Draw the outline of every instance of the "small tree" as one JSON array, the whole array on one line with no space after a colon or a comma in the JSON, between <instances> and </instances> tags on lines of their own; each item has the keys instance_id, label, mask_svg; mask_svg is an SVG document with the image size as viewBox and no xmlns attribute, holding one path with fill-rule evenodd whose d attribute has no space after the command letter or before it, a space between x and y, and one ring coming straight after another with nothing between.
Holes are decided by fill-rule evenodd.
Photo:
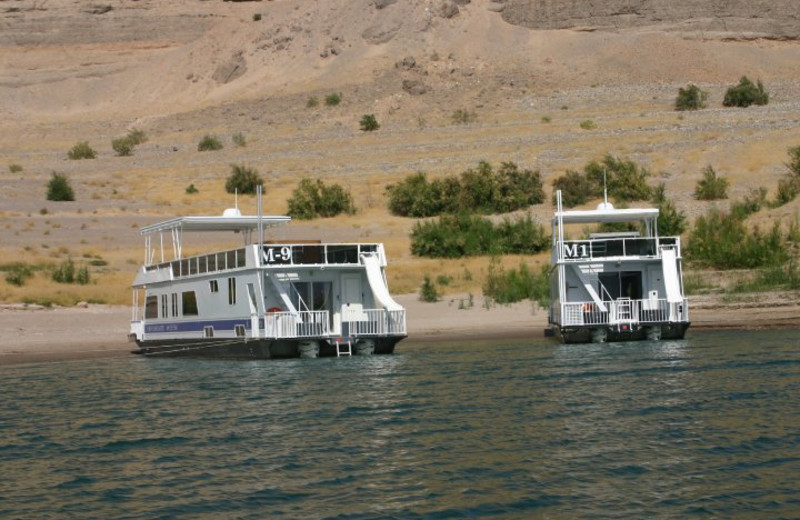
<instances>
[{"instance_id":1,"label":"small tree","mask_svg":"<svg viewBox=\"0 0 800 520\"><path fill-rule=\"evenodd\" d=\"M675 103L675 109L679 111L692 110L698 110L706 107L706 101L708 97L708 93L702 90L694 84L690 84L686 89L680 87Z\"/></svg>"},{"instance_id":2,"label":"small tree","mask_svg":"<svg viewBox=\"0 0 800 520\"><path fill-rule=\"evenodd\" d=\"M760 80L755 84L744 75L737 86L731 87L727 90L724 98L723 105L727 107L747 107L753 104L758 105L764 105L768 104L769 96Z\"/></svg>"},{"instance_id":3,"label":"small tree","mask_svg":"<svg viewBox=\"0 0 800 520\"><path fill-rule=\"evenodd\" d=\"M258 173L255 169L249 168L242 165L231 165L232 172L227 179L225 187L228 193L255 194L257 186L264 184Z\"/></svg>"},{"instance_id":4,"label":"small tree","mask_svg":"<svg viewBox=\"0 0 800 520\"><path fill-rule=\"evenodd\" d=\"M695 198L698 200L714 200L727 199L727 189L729 182L726 178L719 177L711 165L708 165L703 171L703 178L697 183L695 191Z\"/></svg>"},{"instance_id":5,"label":"small tree","mask_svg":"<svg viewBox=\"0 0 800 520\"><path fill-rule=\"evenodd\" d=\"M311 219L319 217L332 217L342 213L351 214L355 213L355 208L353 204L351 195L338 184L327 186L319 179L313 180L309 178L304 178L293 192L292 196L288 201L288 214L294 218L303 219Z\"/></svg>"},{"instance_id":6,"label":"small tree","mask_svg":"<svg viewBox=\"0 0 800 520\"><path fill-rule=\"evenodd\" d=\"M75 201L74 192L66 175L53 172L50 181L48 182L46 199L52 201Z\"/></svg>"},{"instance_id":7,"label":"small tree","mask_svg":"<svg viewBox=\"0 0 800 520\"><path fill-rule=\"evenodd\" d=\"M223 145L220 140L213 136L209 135L205 135L201 140L198 145L198 151L214 151L222 149Z\"/></svg>"},{"instance_id":8,"label":"small tree","mask_svg":"<svg viewBox=\"0 0 800 520\"><path fill-rule=\"evenodd\" d=\"M434 283L431 279L429 275L425 274L422 284L420 288L419 300L425 302L433 303L439 300L439 294L437 289Z\"/></svg>"},{"instance_id":9,"label":"small tree","mask_svg":"<svg viewBox=\"0 0 800 520\"><path fill-rule=\"evenodd\" d=\"M379 129L380 125L373 114L367 114L363 115L360 121L360 129L363 131L374 131Z\"/></svg>"},{"instance_id":10,"label":"small tree","mask_svg":"<svg viewBox=\"0 0 800 520\"><path fill-rule=\"evenodd\" d=\"M82 141L73 146L69 151L68 154L69 159L75 160L86 159L94 159L96 156L96 152L91 147L88 143L88 141Z\"/></svg>"},{"instance_id":11,"label":"small tree","mask_svg":"<svg viewBox=\"0 0 800 520\"><path fill-rule=\"evenodd\" d=\"M52 280L58 283L75 283L75 265L71 258L69 258L62 263L52 272Z\"/></svg>"},{"instance_id":12,"label":"small tree","mask_svg":"<svg viewBox=\"0 0 800 520\"><path fill-rule=\"evenodd\" d=\"M665 189L665 184L663 182L654 188L652 201L658 206L659 212L657 223L659 235L664 236L672 236L681 235L686 229L686 214L676 208L671 200L667 199Z\"/></svg>"}]
</instances>

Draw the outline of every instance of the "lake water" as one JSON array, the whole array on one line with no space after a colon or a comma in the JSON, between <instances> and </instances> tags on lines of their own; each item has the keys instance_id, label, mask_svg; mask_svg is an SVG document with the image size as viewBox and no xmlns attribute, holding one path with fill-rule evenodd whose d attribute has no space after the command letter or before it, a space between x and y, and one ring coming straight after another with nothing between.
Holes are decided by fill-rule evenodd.
<instances>
[{"instance_id":1,"label":"lake water","mask_svg":"<svg viewBox=\"0 0 800 520\"><path fill-rule=\"evenodd\" d=\"M17 519L330 519L569 518L800 518L800 344L797 331L691 331L687 340L596 345L561 345L542 340L421 345L399 344L396 355L359 358L243 362L130 358L0 367L0 518Z\"/></svg>"}]
</instances>

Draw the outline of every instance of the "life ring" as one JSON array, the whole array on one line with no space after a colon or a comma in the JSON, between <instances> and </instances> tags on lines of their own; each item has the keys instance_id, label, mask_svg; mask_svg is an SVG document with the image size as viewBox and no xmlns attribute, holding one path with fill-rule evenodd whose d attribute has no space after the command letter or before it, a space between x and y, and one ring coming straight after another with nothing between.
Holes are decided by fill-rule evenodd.
<instances>
[{"instance_id":1,"label":"life ring","mask_svg":"<svg viewBox=\"0 0 800 520\"><path fill-rule=\"evenodd\" d=\"M282 309L279 307L272 307L267 310L268 313L273 313L282 312Z\"/></svg>"}]
</instances>

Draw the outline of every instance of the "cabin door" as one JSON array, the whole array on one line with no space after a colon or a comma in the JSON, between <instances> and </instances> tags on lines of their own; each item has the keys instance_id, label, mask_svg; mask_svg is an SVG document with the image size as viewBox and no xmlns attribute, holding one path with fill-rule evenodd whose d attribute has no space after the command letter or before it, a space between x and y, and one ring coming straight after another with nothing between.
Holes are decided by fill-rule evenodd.
<instances>
[{"instance_id":1,"label":"cabin door","mask_svg":"<svg viewBox=\"0 0 800 520\"><path fill-rule=\"evenodd\" d=\"M642 299L642 273L637 271L629 271L625 272L619 272L603 273L599 274L599 279L600 285L599 289L603 300L607 301L622 298L628 298L632 300L638 300Z\"/></svg>"},{"instance_id":2,"label":"cabin door","mask_svg":"<svg viewBox=\"0 0 800 520\"><path fill-rule=\"evenodd\" d=\"M345 322L362 321L365 319L363 309L362 279L360 274L344 274L341 279L342 287L341 311L343 326ZM341 332L345 335L349 334L349 330L344 330Z\"/></svg>"}]
</instances>

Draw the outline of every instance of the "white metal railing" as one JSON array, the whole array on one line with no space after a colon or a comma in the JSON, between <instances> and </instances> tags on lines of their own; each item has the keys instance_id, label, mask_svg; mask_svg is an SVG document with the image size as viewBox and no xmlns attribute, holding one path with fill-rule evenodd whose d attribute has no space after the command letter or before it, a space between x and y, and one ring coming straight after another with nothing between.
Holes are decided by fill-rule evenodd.
<instances>
[{"instance_id":1,"label":"white metal railing","mask_svg":"<svg viewBox=\"0 0 800 520\"><path fill-rule=\"evenodd\" d=\"M637 237L635 238L611 238L564 241L559 247L554 248L553 255L560 255L557 260L572 261L596 260L617 257L640 257L660 258L662 248L675 248L677 257L681 256L680 237L647 238Z\"/></svg>"},{"instance_id":2,"label":"white metal railing","mask_svg":"<svg viewBox=\"0 0 800 520\"><path fill-rule=\"evenodd\" d=\"M607 325L614 325L624 323L631 324L638 323L642 324L672 322L684 322L689 320L688 302L685 298L682 302L670 302L665 299L643 299L639 300L622 299L614 301L604 301L606 311L602 310L600 306L593 302L577 302L563 303L559 312L555 308L554 321L562 326Z\"/></svg>"},{"instance_id":3,"label":"white metal railing","mask_svg":"<svg viewBox=\"0 0 800 520\"><path fill-rule=\"evenodd\" d=\"M264 333L266 337L279 339L286 338L321 337L330 335L330 313L327 311L303 311L298 313L286 312L272 312L266 314L264 324Z\"/></svg>"},{"instance_id":4,"label":"white metal railing","mask_svg":"<svg viewBox=\"0 0 800 520\"><path fill-rule=\"evenodd\" d=\"M343 325L347 324L351 336L373 336L406 334L406 310L367 309L362 311L362 319L357 320L343 321Z\"/></svg>"}]
</instances>

